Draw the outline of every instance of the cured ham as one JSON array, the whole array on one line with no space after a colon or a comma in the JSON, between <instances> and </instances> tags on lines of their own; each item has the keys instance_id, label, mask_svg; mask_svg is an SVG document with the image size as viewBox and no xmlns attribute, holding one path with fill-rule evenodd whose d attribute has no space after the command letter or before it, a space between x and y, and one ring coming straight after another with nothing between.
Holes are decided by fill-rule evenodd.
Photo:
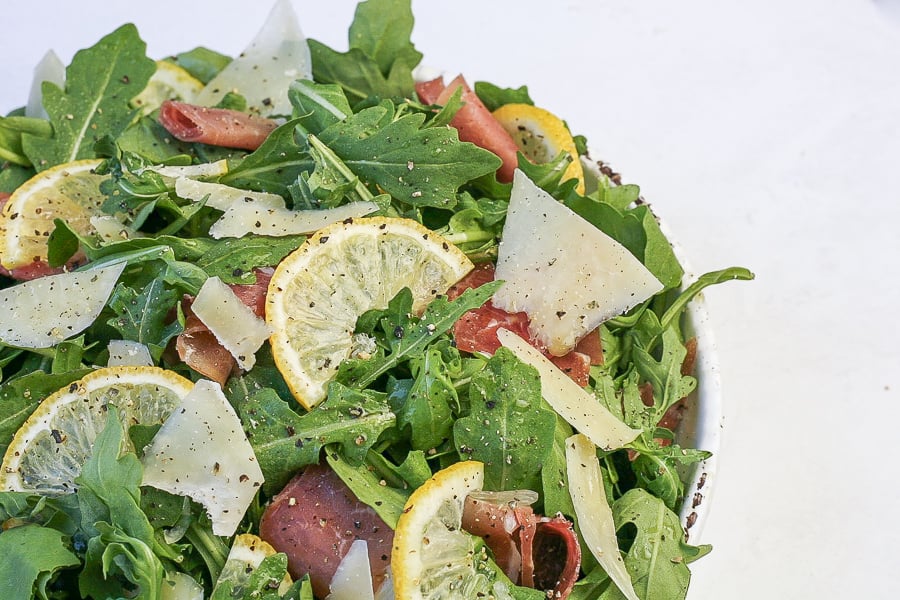
<instances>
[{"instance_id":1,"label":"cured ham","mask_svg":"<svg viewBox=\"0 0 900 600\"><path fill-rule=\"evenodd\" d=\"M462 525L465 530L484 539L498 564L510 579L518 584L553 593L552 597L566 599L571 592L579 573L581 558L581 549L574 531L573 524L561 516L550 518L535 514L527 501L509 499L511 495L516 496L519 492L488 493L467 496L464 508Z\"/></svg>"},{"instance_id":2,"label":"cured ham","mask_svg":"<svg viewBox=\"0 0 900 600\"><path fill-rule=\"evenodd\" d=\"M510 313L494 306L490 301L481 307L465 313L454 326L454 338L459 349L468 352L483 352L491 355L498 350L501 345L496 332L501 328L505 328L528 340L537 348L544 351L530 336L528 316L523 312ZM545 353L552 362L583 388L589 383L589 373L591 364L602 364L602 350L597 332L592 332L571 352L559 358ZM486 263L476 267L473 271L449 290L447 295L452 299L457 297L466 289L480 286L494 279L494 268L492 264Z\"/></svg>"},{"instance_id":3,"label":"cured ham","mask_svg":"<svg viewBox=\"0 0 900 600\"><path fill-rule=\"evenodd\" d=\"M181 305L185 314L185 330L176 337L176 348L179 358L192 369L223 386L236 366L235 358L216 338L208 328L190 309L192 298L186 296ZM266 291L274 269L268 267L254 270L256 282L252 284L230 284L231 289L242 302L253 310L257 316L264 318Z\"/></svg>"},{"instance_id":4,"label":"cured ham","mask_svg":"<svg viewBox=\"0 0 900 600\"><path fill-rule=\"evenodd\" d=\"M277 126L275 121L233 110L204 107L177 101L167 100L160 106L159 121L167 131L179 140L189 142L198 142L212 145L249 150L256 150Z\"/></svg>"},{"instance_id":5,"label":"cured ham","mask_svg":"<svg viewBox=\"0 0 900 600\"><path fill-rule=\"evenodd\" d=\"M497 180L506 183L511 182L518 163L517 153L518 148L514 140L491 114L460 74L444 87L442 78L416 84L416 90L421 101L428 104L445 105L457 90L462 87L462 100L465 104L456 112L450 124L458 130L460 140L473 143L496 154L502 161L502 165L497 172Z\"/></svg>"},{"instance_id":6,"label":"cured ham","mask_svg":"<svg viewBox=\"0 0 900 600\"><path fill-rule=\"evenodd\" d=\"M288 483L267 508L260 522L260 537L272 545L276 551L287 554L289 573L296 580L308 574L316 597L325 598L329 591L329 585L341 561L356 539L366 539L374 588L379 589L384 581L389 564L393 541L393 532L371 507L361 502L334 472L326 466L311 465Z\"/></svg>"}]
</instances>

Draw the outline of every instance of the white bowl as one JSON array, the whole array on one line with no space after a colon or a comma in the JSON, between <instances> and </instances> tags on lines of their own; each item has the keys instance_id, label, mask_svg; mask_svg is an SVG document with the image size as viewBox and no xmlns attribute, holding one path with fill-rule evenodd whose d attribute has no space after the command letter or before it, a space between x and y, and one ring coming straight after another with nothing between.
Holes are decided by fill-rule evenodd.
<instances>
[{"instance_id":1,"label":"white bowl","mask_svg":"<svg viewBox=\"0 0 900 600\"><path fill-rule=\"evenodd\" d=\"M694 465L682 474L685 487L685 497L679 514L688 539L695 541L699 536L705 522L717 469L717 457L720 450L722 433L724 426L720 376L714 338L701 292L687 307L685 317L685 337L697 337L697 350L694 374L697 380L697 388L687 399L683 418L675 432L678 443L684 447L695 448L711 452L711 457ZM614 184L622 184L619 176L606 165L582 157L582 163L585 169L587 188L591 189L590 175L596 178L609 177ZM691 283L694 277L682 249L677 243L664 221L660 219L657 211L653 210L662 231L670 243L685 272L683 287Z\"/></svg>"}]
</instances>

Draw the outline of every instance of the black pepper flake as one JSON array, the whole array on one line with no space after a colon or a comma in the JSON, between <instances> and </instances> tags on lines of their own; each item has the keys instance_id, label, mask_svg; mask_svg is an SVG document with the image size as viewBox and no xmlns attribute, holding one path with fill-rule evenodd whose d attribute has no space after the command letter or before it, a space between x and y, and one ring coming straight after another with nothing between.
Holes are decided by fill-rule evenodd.
<instances>
[{"instance_id":1,"label":"black pepper flake","mask_svg":"<svg viewBox=\"0 0 900 600\"><path fill-rule=\"evenodd\" d=\"M327 242L329 238L329 236L321 236L319 239L319 243L322 244L323 244Z\"/></svg>"},{"instance_id":2,"label":"black pepper flake","mask_svg":"<svg viewBox=\"0 0 900 600\"><path fill-rule=\"evenodd\" d=\"M398 339L402 339L405 334L405 332L402 326L399 325L394 328L393 333L394 337Z\"/></svg>"}]
</instances>

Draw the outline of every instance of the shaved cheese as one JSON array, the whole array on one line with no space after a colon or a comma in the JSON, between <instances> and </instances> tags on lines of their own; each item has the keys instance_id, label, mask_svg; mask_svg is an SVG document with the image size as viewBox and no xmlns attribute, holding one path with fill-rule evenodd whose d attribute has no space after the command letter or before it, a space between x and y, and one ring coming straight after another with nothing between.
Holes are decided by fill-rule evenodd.
<instances>
[{"instance_id":1,"label":"shaved cheese","mask_svg":"<svg viewBox=\"0 0 900 600\"><path fill-rule=\"evenodd\" d=\"M330 583L330 593L325 600L374 600L373 583L370 567L367 542L363 539L357 539L352 543L348 552L340 562Z\"/></svg>"},{"instance_id":2,"label":"shaved cheese","mask_svg":"<svg viewBox=\"0 0 900 600\"><path fill-rule=\"evenodd\" d=\"M48 348L81 332L93 323L105 305L125 267L125 263L119 263L103 268L46 276L0 290L0 343L26 348Z\"/></svg>"},{"instance_id":3,"label":"shaved cheese","mask_svg":"<svg viewBox=\"0 0 900 600\"><path fill-rule=\"evenodd\" d=\"M30 91L27 103L25 107L25 117L48 119L48 115L43 105L43 82L49 82L60 88L65 86L65 66L53 50L49 50L35 67Z\"/></svg>"},{"instance_id":4,"label":"shaved cheese","mask_svg":"<svg viewBox=\"0 0 900 600\"><path fill-rule=\"evenodd\" d=\"M205 177L215 177L223 175L228 172L227 160L224 159L210 163L203 163L195 165L176 166L156 165L137 170L136 174L140 175L145 170L156 173L165 178L174 179L183 178L187 178L191 179Z\"/></svg>"},{"instance_id":5,"label":"shaved cheese","mask_svg":"<svg viewBox=\"0 0 900 600\"><path fill-rule=\"evenodd\" d=\"M604 321L624 312L662 290L663 286L649 270L623 246L532 183L521 171L516 170L508 213L502 236L496 268L496 279L506 282L491 299L494 305L509 312L525 312L530 320L529 329L533 337L543 344L551 354L561 356L573 349L577 341Z\"/></svg>"},{"instance_id":6,"label":"shaved cheese","mask_svg":"<svg viewBox=\"0 0 900 600\"><path fill-rule=\"evenodd\" d=\"M640 600L635 591L618 547L615 525L612 512L607 500L595 447L587 437L581 434L576 434L566 439L565 443L567 470L570 493L574 506L582 539L604 570L628 600Z\"/></svg>"},{"instance_id":7,"label":"shaved cheese","mask_svg":"<svg viewBox=\"0 0 900 600\"><path fill-rule=\"evenodd\" d=\"M216 338L232 355L243 370L250 370L255 364L255 353L272 333L265 321L257 316L253 311L237 297L229 286L225 284L217 277L209 277L200 289L191 306L191 311L206 325Z\"/></svg>"},{"instance_id":8,"label":"shaved cheese","mask_svg":"<svg viewBox=\"0 0 900 600\"><path fill-rule=\"evenodd\" d=\"M234 204L226 210L224 215L212 225L209 231L211 237L217 239L229 237L241 237L248 234L271 236L282 236L312 233L330 224L352 218L362 217L378 210L378 206L371 202L354 202L329 209L315 210L293 210L267 206L263 203L248 199L247 201Z\"/></svg>"},{"instance_id":9,"label":"shaved cheese","mask_svg":"<svg viewBox=\"0 0 900 600\"><path fill-rule=\"evenodd\" d=\"M280 195L262 192L255 192L232 187L223 184L197 181L186 177L176 178L175 187L176 193L179 197L197 202L205 201L206 205L219 210L224 211L235 205L245 202L255 202L259 205L271 208L285 208L285 201Z\"/></svg>"},{"instance_id":10,"label":"shaved cheese","mask_svg":"<svg viewBox=\"0 0 900 600\"><path fill-rule=\"evenodd\" d=\"M212 530L215 535L229 536L233 535L264 479L252 448L244 433L240 420L217 383L200 379L166 420L145 450L142 461L144 470L142 483L171 493L190 497L204 506L212 522Z\"/></svg>"},{"instance_id":11,"label":"shaved cheese","mask_svg":"<svg viewBox=\"0 0 900 600\"><path fill-rule=\"evenodd\" d=\"M148 347L142 343L129 340L110 340L108 344L109 359L106 366L152 366L155 364L153 360Z\"/></svg>"},{"instance_id":12,"label":"shaved cheese","mask_svg":"<svg viewBox=\"0 0 900 600\"><path fill-rule=\"evenodd\" d=\"M215 106L227 92L237 92L246 99L249 111L265 116L272 115L291 115L292 109L287 93L290 85L296 79L312 79L312 64L307 41L301 30L290 0L278 0L272 9L263 27L247 48L202 89L196 100L199 105Z\"/></svg>"},{"instance_id":13,"label":"shaved cheese","mask_svg":"<svg viewBox=\"0 0 900 600\"><path fill-rule=\"evenodd\" d=\"M116 242L139 237L145 237L143 233L138 232L111 215L94 215L90 217L90 222L95 231L104 242Z\"/></svg>"},{"instance_id":14,"label":"shaved cheese","mask_svg":"<svg viewBox=\"0 0 900 600\"><path fill-rule=\"evenodd\" d=\"M538 371L541 381L541 394L550 406L571 425L586 436L596 445L608 451L620 448L637 437L642 431L629 427L617 418L592 395L583 389L535 348L516 334L506 329L500 328L497 333L498 338L503 346L512 351L518 358Z\"/></svg>"}]
</instances>

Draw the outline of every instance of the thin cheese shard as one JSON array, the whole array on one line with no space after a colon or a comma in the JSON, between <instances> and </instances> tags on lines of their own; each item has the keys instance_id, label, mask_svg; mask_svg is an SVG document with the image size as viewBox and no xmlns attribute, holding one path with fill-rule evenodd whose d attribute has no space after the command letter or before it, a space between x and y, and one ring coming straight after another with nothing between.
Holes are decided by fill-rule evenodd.
<instances>
[{"instance_id":1,"label":"thin cheese shard","mask_svg":"<svg viewBox=\"0 0 900 600\"><path fill-rule=\"evenodd\" d=\"M588 393L530 344L511 331L502 328L497 331L497 335L502 345L510 350L522 361L536 369L540 375L542 396L552 408L572 426L587 436L595 445L608 451L620 448L637 437L642 431L629 427L614 415L595 397Z\"/></svg>"},{"instance_id":2,"label":"thin cheese shard","mask_svg":"<svg viewBox=\"0 0 900 600\"><path fill-rule=\"evenodd\" d=\"M313 210L291 210L286 208L267 206L263 203L248 199L247 201L234 204L226 210L222 217L209 228L210 236L216 239L241 237L250 234L278 237L292 235L309 234L319 230L330 224L367 215L378 210L376 203L364 201L354 202L329 209Z\"/></svg>"},{"instance_id":3,"label":"thin cheese shard","mask_svg":"<svg viewBox=\"0 0 900 600\"><path fill-rule=\"evenodd\" d=\"M312 75L312 62L307 41L300 28L296 14L289 0L278 0L272 9L264 25L246 49L205 86L196 99L197 104L205 106L215 106L227 92L236 92L246 99L249 112L265 116L276 115L291 115L292 106L288 98L289 84L298 79L310 79Z\"/></svg>"},{"instance_id":4,"label":"thin cheese shard","mask_svg":"<svg viewBox=\"0 0 900 600\"><path fill-rule=\"evenodd\" d=\"M495 294L492 301L495 306L510 312L524 311L530 319L530 333L554 355L561 356L572 350L578 340L606 320L624 312L662 290L663 286L649 270L623 246L531 182L524 173L516 169L508 212L499 249L495 278L506 282Z\"/></svg>"},{"instance_id":5,"label":"thin cheese shard","mask_svg":"<svg viewBox=\"0 0 900 600\"><path fill-rule=\"evenodd\" d=\"M268 338L271 332L264 320L260 318L236 296L232 289L217 277L209 277L200 289L191 306L191 311L206 325L216 338L232 355L243 370L250 370L255 364L255 353Z\"/></svg>"},{"instance_id":6,"label":"thin cheese shard","mask_svg":"<svg viewBox=\"0 0 900 600\"><path fill-rule=\"evenodd\" d=\"M80 333L94 322L104 307L126 265L122 262L101 268L46 276L0 290L0 343L25 348L48 348Z\"/></svg>"},{"instance_id":7,"label":"thin cheese shard","mask_svg":"<svg viewBox=\"0 0 900 600\"><path fill-rule=\"evenodd\" d=\"M143 483L171 493L190 497L205 507L212 522L212 530L215 535L228 536L233 535L264 479L253 450L244 433L240 420L218 384L207 380L199 380L167 419L144 451L143 461Z\"/></svg>"}]
</instances>

